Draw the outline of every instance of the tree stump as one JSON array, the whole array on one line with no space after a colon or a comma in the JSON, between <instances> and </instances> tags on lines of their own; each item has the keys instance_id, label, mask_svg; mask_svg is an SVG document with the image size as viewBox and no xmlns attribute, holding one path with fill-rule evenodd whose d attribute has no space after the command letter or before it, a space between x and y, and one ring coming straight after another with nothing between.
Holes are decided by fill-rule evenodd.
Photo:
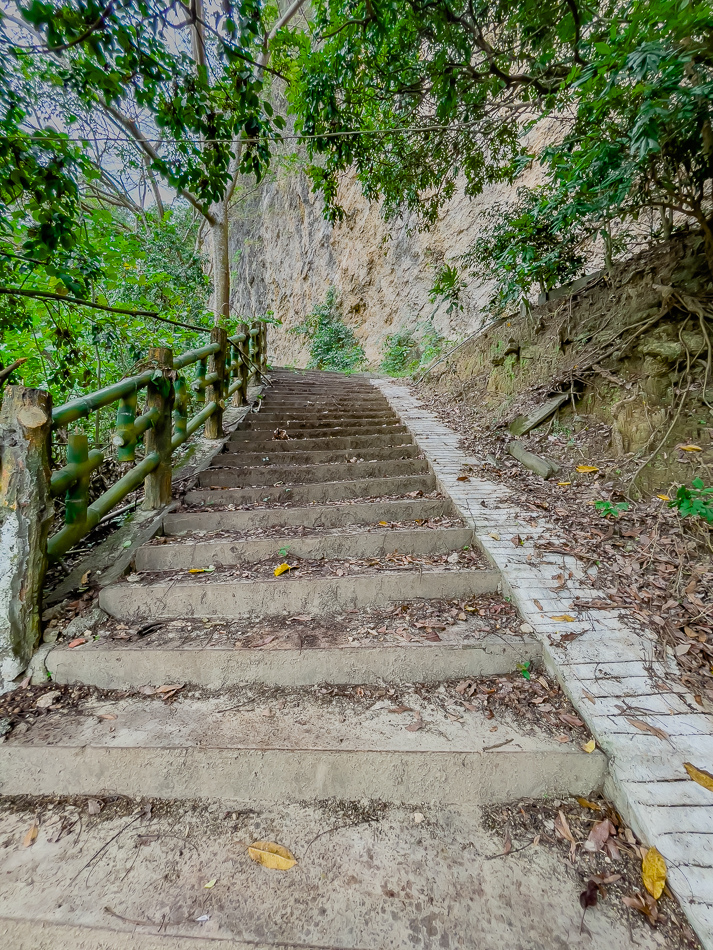
<instances>
[{"instance_id":1,"label":"tree stump","mask_svg":"<svg viewBox=\"0 0 713 950\"><path fill-rule=\"evenodd\" d=\"M49 461L52 412L51 395L45 391L17 386L7 386L0 410L0 690L24 671L40 641L41 596L47 563L47 541L54 514L54 506L51 494Z\"/></svg>"}]
</instances>

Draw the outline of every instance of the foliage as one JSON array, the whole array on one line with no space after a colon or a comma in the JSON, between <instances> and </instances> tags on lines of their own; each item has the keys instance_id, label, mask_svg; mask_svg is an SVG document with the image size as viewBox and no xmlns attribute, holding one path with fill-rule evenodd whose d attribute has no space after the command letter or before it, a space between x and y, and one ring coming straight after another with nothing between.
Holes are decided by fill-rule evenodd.
<instances>
[{"instance_id":1,"label":"foliage","mask_svg":"<svg viewBox=\"0 0 713 950\"><path fill-rule=\"evenodd\" d=\"M151 318L118 313L106 313L57 301L0 296L0 363L6 364L24 356L28 361L15 373L27 385L50 389L57 404L85 390L112 383L131 371L136 361L145 358L148 345L170 346L177 353L205 342L205 334L159 322ZM124 304L143 310L157 310L170 319L189 323L204 322L210 289L201 258L192 250L198 226L188 209L169 211L161 221L149 213L143 222L132 222L125 212L96 208L87 222L88 238L99 252L97 260L101 276L93 285L93 300L109 305Z\"/></svg>"},{"instance_id":2,"label":"foliage","mask_svg":"<svg viewBox=\"0 0 713 950\"><path fill-rule=\"evenodd\" d=\"M10 1L0 11L0 51L5 67L0 76L0 284L3 291L22 288L24 294L51 293L94 301L97 286L127 291L128 303L146 296L147 280L154 279L154 290L168 286L161 274L172 270L168 259L139 266L138 281L116 280L96 220L99 209L123 208L149 226L144 197L150 188L159 222L163 217L165 188L190 204L211 228L221 228L221 240L214 242L215 315L225 321L229 312L229 264L223 250L227 244L227 206L240 174L250 173L259 181L270 164L272 146L286 122L275 114L265 88L271 40L283 29L300 4L281 16L275 4L258 0L226 1L205 20L202 3L160 3L156 0L36 0ZM125 260L131 270L135 257L127 252ZM164 294L152 294L165 307Z\"/></svg>"},{"instance_id":3,"label":"foliage","mask_svg":"<svg viewBox=\"0 0 713 950\"><path fill-rule=\"evenodd\" d=\"M464 263L480 268L491 246L497 253L488 270L501 283L496 303L578 272L582 239L603 238L608 262L642 213L662 213L662 230L667 234L673 210L691 218L703 231L708 261L713 274L713 229L708 198L713 170L713 27L709 4L678 0L529 0L517 4L504 0L411 0L399 5L362 0L315 0L311 40L295 43L289 97L298 116L298 128L314 136L307 145L314 162L310 174L332 220L344 215L338 199L339 177L353 167L366 198L381 199L387 217L407 210L418 216L422 227L431 226L462 180L467 195L475 196L492 182L522 182L521 174L538 161L542 167L539 183L520 193L518 206L498 220L497 211L489 217L490 232ZM532 152L528 135L539 127L549 144L537 155Z\"/></svg>"},{"instance_id":4,"label":"foliage","mask_svg":"<svg viewBox=\"0 0 713 950\"><path fill-rule=\"evenodd\" d=\"M611 517L618 518L623 513L629 509L629 504L625 502L614 503L607 500L599 500L594 502L596 511L603 517Z\"/></svg>"},{"instance_id":5,"label":"foliage","mask_svg":"<svg viewBox=\"0 0 713 950\"><path fill-rule=\"evenodd\" d=\"M399 377L416 375L433 361L439 357L446 348L452 345L436 328L430 318L415 327L421 334L417 337L414 329L403 329L387 336L385 340L384 356L381 363L382 371L391 376Z\"/></svg>"},{"instance_id":6,"label":"foliage","mask_svg":"<svg viewBox=\"0 0 713 950\"><path fill-rule=\"evenodd\" d=\"M366 356L352 329L343 321L335 287L329 287L324 304L317 305L309 315L299 324L289 331L305 337L309 344L310 359L307 368L329 369L352 373L366 362Z\"/></svg>"},{"instance_id":7,"label":"foliage","mask_svg":"<svg viewBox=\"0 0 713 950\"><path fill-rule=\"evenodd\" d=\"M519 188L515 206L497 204L483 214L487 227L470 250L461 256L461 261L470 272L477 272L481 277L497 281L497 288L490 304L492 310L499 312L526 296L535 283L542 293L576 276L580 271L585 259L581 246L586 232L569 218L570 208L561 200L554 200L546 190Z\"/></svg>"},{"instance_id":8,"label":"foliage","mask_svg":"<svg viewBox=\"0 0 713 950\"><path fill-rule=\"evenodd\" d=\"M386 336L384 354L381 364L381 370L388 375L396 377L410 375L420 362L420 351L413 330L405 329Z\"/></svg>"},{"instance_id":9,"label":"foliage","mask_svg":"<svg viewBox=\"0 0 713 950\"><path fill-rule=\"evenodd\" d=\"M461 295L467 285L461 278L456 267L444 263L437 271L433 285L429 292L429 298L432 303L442 300L448 303L446 311L449 315L457 311L462 310Z\"/></svg>"},{"instance_id":10,"label":"foliage","mask_svg":"<svg viewBox=\"0 0 713 950\"><path fill-rule=\"evenodd\" d=\"M696 516L701 518L710 524L713 524L713 487L706 488L702 478L694 478L690 488L683 485L678 488L676 498L669 503L669 507L676 508L682 517Z\"/></svg>"}]
</instances>

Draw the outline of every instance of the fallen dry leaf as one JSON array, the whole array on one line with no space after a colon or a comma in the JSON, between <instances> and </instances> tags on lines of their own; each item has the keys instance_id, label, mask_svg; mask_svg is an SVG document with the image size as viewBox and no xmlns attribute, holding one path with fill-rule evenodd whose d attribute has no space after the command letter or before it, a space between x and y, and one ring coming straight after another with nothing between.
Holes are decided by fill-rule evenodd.
<instances>
[{"instance_id":1,"label":"fallen dry leaf","mask_svg":"<svg viewBox=\"0 0 713 950\"><path fill-rule=\"evenodd\" d=\"M580 727L584 725L583 721L573 714L564 712L566 713L560 713L559 716L560 720L569 725L576 727Z\"/></svg>"},{"instance_id":2,"label":"fallen dry leaf","mask_svg":"<svg viewBox=\"0 0 713 950\"><path fill-rule=\"evenodd\" d=\"M566 839L571 843L576 843L576 840L573 835L563 811L560 810L554 822L555 832L561 837Z\"/></svg>"},{"instance_id":3,"label":"fallen dry leaf","mask_svg":"<svg viewBox=\"0 0 713 950\"><path fill-rule=\"evenodd\" d=\"M98 800L94 799L89 799L87 802L87 810L89 815L99 815L103 807L103 803Z\"/></svg>"},{"instance_id":4,"label":"fallen dry leaf","mask_svg":"<svg viewBox=\"0 0 713 950\"><path fill-rule=\"evenodd\" d=\"M568 614L562 614L564 615L553 616L551 619L555 621L566 622L575 622L576 618Z\"/></svg>"},{"instance_id":5,"label":"fallen dry leaf","mask_svg":"<svg viewBox=\"0 0 713 950\"><path fill-rule=\"evenodd\" d=\"M68 648L75 648L87 642L86 638L81 637L73 640L68 643Z\"/></svg>"},{"instance_id":6,"label":"fallen dry leaf","mask_svg":"<svg viewBox=\"0 0 713 950\"><path fill-rule=\"evenodd\" d=\"M601 811L601 806L597 803L581 797L577 797L577 801L581 807L596 811Z\"/></svg>"},{"instance_id":7,"label":"fallen dry leaf","mask_svg":"<svg viewBox=\"0 0 713 950\"><path fill-rule=\"evenodd\" d=\"M256 842L248 847L248 853L251 859L267 868L277 870L288 870L294 866L297 862L289 850L278 844L271 842Z\"/></svg>"},{"instance_id":8,"label":"fallen dry leaf","mask_svg":"<svg viewBox=\"0 0 713 950\"><path fill-rule=\"evenodd\" d=\"M641 720L629 717L625 717L629 723L639 730L650 734L662 739L669 739L668 734L663 730L649 724Z\"/></svg>"},{"instance_id":9,"label":"fallen dry leaf","mask_svg":"<svg viewBox=\"0 0 713 950\"><path fill-rule=\"evenodd\" d=\"M622 898L623 903L627 906L645 915L653 923L658 919L658 909L655 899L648 893L641 894L637 893L632 896L626 896Z\"/></svg>"},{"instance_id":10,"label":"fallen dry leaf","mask_svg":"<svg viewBox=\"0 0 713 950\"><path fill-rule=\"evenodd\" d=\"M698 768L689 763L683 763L685 769L691 779L713 793L713 774L704 770Z\"/></svg>"},{"instance_id":11,"label":"fallen dry leaf","mask_svg":"<svg viewBox=\"0 0 713 950\"><path fill-rule=\"evenodd\" d=\"M264 646L268 644L276 639L276 635L271 635L256 643L252 644L252 648L258 648Z\"/></svg>"},{"instance_id":12,"label":"fallen dry leaf","mask_svg":"<svg viewBox=\"0 0 713 950\"><path fill-rule=\"evenodd\" d=\"M582 749L587 753L592 753L596 748L596 740L592 739L586 743L582 744Z\"/></svg>"},{"instance_id":13,"label":"fallen dry leaf","mask_svg":"<svg viewBox=\"0 0 713 950\"><path fill-rule=\"evenodd\" d=\"M653 896L655 900L658 900L663 892L666 882L667 869L665 860L658 850L652 846L647 852L642 862L642 879L647 891Z\"/></svg>"},{"instance_id":14,"label":"fallen dry leaf","mask_svg":"<svg viewBox=\"0 0 713 950\"><path fill-rule=\"evenodd\" d=\"M155 688L155 693L162 694L172 693L183 689L184 684L167 684Z\"/></svg>"},{"instance_id":15,"label":"fallen dry leaf","mask_svg":"<svg viewBox=\"0 0 713 950\"><path fill-rule=\"evenodd\" d=\"M688 444L686 445L682 445L678 446L679 449L686 452L702 452L702 447L692 444Z\"/></svg>"},{"instance_id":16,"label":"fallen dry leaf","mask_svg":"<svg viewBox=\"0 0 713 950\"><path fill-rule=\"evenodd\" d=\"M217 879L211 879L213 880L209 881L205 884L204 885L204 889L212 889L215 885L217 883Z\"/></svg>"},{"instance_id":17,"label":"fallen dry leaf","mask_svg":"<svg viewBox=\"0 0 713 950\"><path fill-rule=\"evenodd\" d=\"M281 564L276 568L274 570L274 576L278 577L292 569L292 566L285 562Z\"/></svg>"},{"instance_id":18,"label":"fallen dry leaf","mask_svg":"<svg viewBox=\"0 0 713 950\"><path fill-rule=\"evenodd\" d=\"M594 853L602 851L610 835L615 834L616 830L611 821L607 818L595 823L591 830L587 839L584 844L584 849L589 852Z\"/></svg>"},{"instance_id":19,"label":"fallen dry leaf","mask_svg":"<svg viewBox=\"0 0 713 950\"><path fill-rule=\"evenodd\" d=\"M598 467L587 465L580 465L575 468L578 473L595 473L599 471Z\"/></svg>"},{"instance_id":20,"label":"fallen dry leaf","mask_svg":"<svg viewBox=\"0 0 713 950\"><path fill-rule=\"evenodd\" d=\"M23 847L27 848L32 846L37 838L39 830L38 824L34 822L27 832L23 840Z\"/></svg>"}]
</instances>

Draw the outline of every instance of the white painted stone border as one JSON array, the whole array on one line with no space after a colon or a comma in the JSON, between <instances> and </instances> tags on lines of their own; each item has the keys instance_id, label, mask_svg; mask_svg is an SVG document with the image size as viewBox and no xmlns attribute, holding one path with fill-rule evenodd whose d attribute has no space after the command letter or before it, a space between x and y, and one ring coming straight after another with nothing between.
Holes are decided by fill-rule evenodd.
<instances>
[{"instance_id":1,"label":"white painted stone border","mask_svg":"<svg viewBox=\"0 0 713 950\"><path fill-rule=\"evenodd\" d=\"M441 490L451 497L494 565L502 572L503 588L542 643L546 668L559 682L609 760L609 774L604 791L644 843L658 848L667 861L669 883L705 949L713 950L713 794L689 779L682 763L688 761L708 771L713 770L713 718L700 710L692 696L676 683L676 669L671 656L662 656L658 640L648 632L635 632L621 621L621 610L586 611L572 607L573 598L593 599L595 592L583 583L586 567L574 557L536 551L532 540L543 535L555 541L563 532L537 513L537 528L524 521L511 493L506 487L476 476L483 461L467 456L459 447L460 437L417 399L406 386L390 380L372 379L409 429L432 466ZM637 728L632 719L667 733L667 740ZM553 576L563 571L574 574L560 590ZM468 481L458 481L464 465L474 467ZM515 535L532 538L516 546L511 541ZM552 620L564 614L576 617L574 622ZM572 631L582 634L572 641L561 638Z\"/></svg>"}]
</instances>

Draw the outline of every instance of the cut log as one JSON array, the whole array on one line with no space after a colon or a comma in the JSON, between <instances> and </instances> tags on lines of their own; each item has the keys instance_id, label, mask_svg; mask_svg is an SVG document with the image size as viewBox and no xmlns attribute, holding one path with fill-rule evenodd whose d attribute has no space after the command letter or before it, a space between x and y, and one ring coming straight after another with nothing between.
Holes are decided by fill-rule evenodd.
<instances>
[{"instance_id":1,"label":"cut log","mask_svg":"<svg viewBox=\"0 0 713 950\"><path fill-rule=\"evenodd\" d=\"M50 490L49 446L52 414L51 396L45 391L18 386L7 386L0 411L0 448L1 458L0 503L0 691L25 670L40 640L41 593L47 562L47 538L53 519L54 507Z\"/></svg>"},{"instance_id":2,"label":"cut log","mask_svg":"<svg viewBox=\"0 0 713 950\"><path fill-rule=\"evenodd\" d=\"M570 398L570 393L562 393L551 398L527 415L518 417L510 424L509 431L516 436L521 436L526 434L536 428L549 418L554 412Z\"/></svg>"},{"instance_id":3,"label":"cut log","mask_svg":"<svg viewBox=\"0 0 713 950\"><path fill-rule=\"evenodd\" d=\"M522 444L518 441L514 441L509 444L508 448L509 454L522 464L526 468L541 476L544 479L548 479L559 472L559 466L553 461L530 452L526 450Z\"/></svg>"}]
</instances>

